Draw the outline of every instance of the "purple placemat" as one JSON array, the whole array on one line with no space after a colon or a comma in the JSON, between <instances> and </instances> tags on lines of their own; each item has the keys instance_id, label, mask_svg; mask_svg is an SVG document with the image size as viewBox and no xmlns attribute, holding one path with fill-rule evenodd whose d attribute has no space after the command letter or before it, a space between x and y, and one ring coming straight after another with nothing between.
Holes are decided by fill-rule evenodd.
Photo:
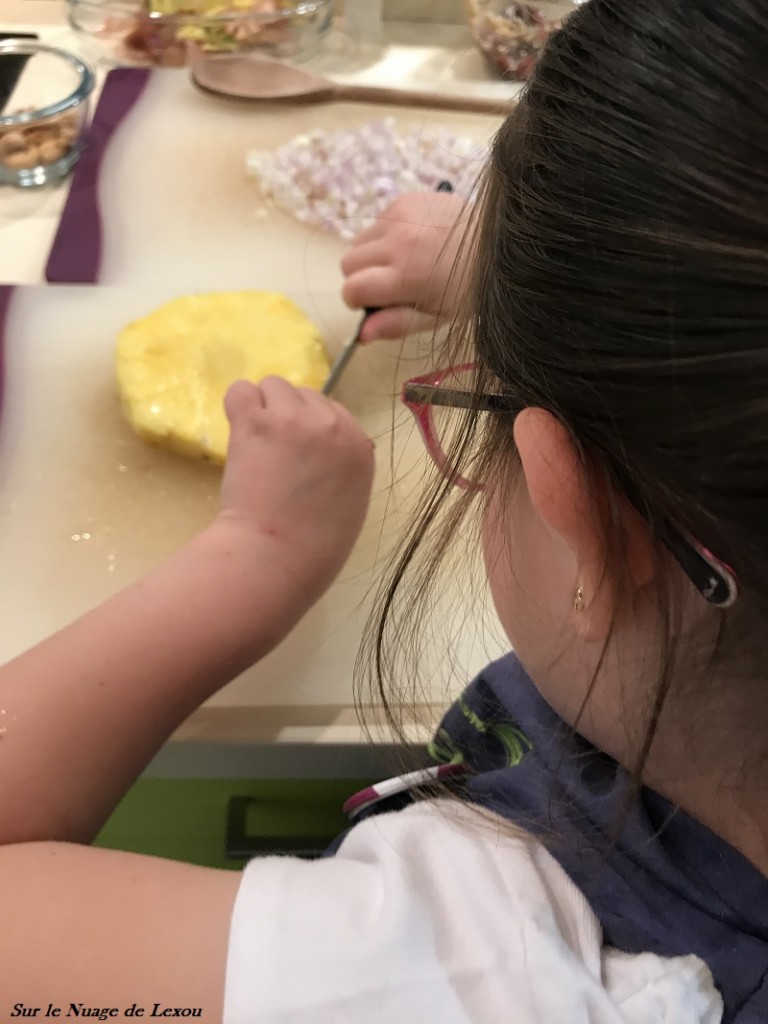
<instances>
[{"instance_id":1,"label":"purple placemat","mask_svg":"<svg viewBox=\"0 0 768 1024\"><path fill-rule=\"evenodd\" d=\"M151 73L149 69L119 68L108 73L89 131L86 148L75 168L70 190L46 266L46 280L52 283L88 284L97 282L100 274L103 245L103 233L98 184L99 174L108 145L113 134L142 94Z\"/></svg>"},{"instance_id":2,"label":"purple placemat","mask_svg":"<svg viewBox=\"0 0 768 1024\"><path fill-rule=\"evenodd\" d=\"M2 411L3 399L5 388L5 330L7 322L12 298L14 291L14 287L7 285L0 285L0 412Z\"/></svg>"}]
</instances>

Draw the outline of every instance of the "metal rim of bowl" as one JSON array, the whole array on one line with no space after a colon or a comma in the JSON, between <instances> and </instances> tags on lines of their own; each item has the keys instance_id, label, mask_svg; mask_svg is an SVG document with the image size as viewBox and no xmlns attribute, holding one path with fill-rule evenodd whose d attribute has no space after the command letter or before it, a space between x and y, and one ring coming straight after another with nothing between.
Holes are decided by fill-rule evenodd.
<instances>
[{"instance_id":1,"label":"metal rim of bowl","mask_svg":"<svg viewBox=\"0 0 768 1024\"><path fill-rule=\"evenodd\" d=\"M134 16L140 13L150 20L172 25L228 23L235 21L273 21L277 13L285 17L306 16L334 6L336 0L297 0L293 7L279 12L263 12L245 9L213 14L201 13L170 14L154 11L142 11L140 6L134 7L129 0L118 0L110 4L110 0L66 0L68 6L72 11L78 8L88 8L96 10L108 10L113 7L120 9L115 13L123 13L127 16Z\"/></svg>"},{"instance_id":2,"label":"metal rim of bowl","mask_svg":"<svg viewBox=\"0 0 768 1024\"><path fill-rule=\"evenodd\" d=\"M33 56L39 53L46 53L60 58L71 65L80 76L80 81L76 89L68 96L46 107L33 111L26 111L8 115L0 115L0 126L5 127L24 124L57 116L83 103L93 91L95 83L95 75L91 68L76 55L62 49L23 39L9 39L0 42L0 57L8 54Z\"/></svg>"}]
</instances>

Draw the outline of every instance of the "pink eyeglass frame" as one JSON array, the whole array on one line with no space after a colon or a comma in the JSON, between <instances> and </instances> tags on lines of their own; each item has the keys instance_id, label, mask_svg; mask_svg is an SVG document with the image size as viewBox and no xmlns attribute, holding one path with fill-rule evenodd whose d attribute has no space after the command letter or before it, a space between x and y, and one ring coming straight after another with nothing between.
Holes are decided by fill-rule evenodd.
<instances>
[{"instance_id":1,"label":"pink eyeglass frame","mask_svg":"<svg viewBox=\"0 0 768 1024\"><path fill-rule=\"evenodd\" d=\"M427 374L412 378L403 385L401 397L403 403L413 415L428 452L440 472L453 484L465 490L477 492L484 490L483 485L466 479L452 466L443 449L433 424L431 410L434 406L516 416L522 409L512 396L497 394L478 394L465 390L446 387L444 383L450 376L475 369L476 363L467 363L432 371ZM674 524L664 521L656 526L660 538L699 592L710 604L724 609L733 605L738 598L739 587L735 572L701 544ZM642 507L626 487L628 498L638 510Z\"/></svg>"},{"instance_id":2,"label":"pink eyeglass frame","mask_svg":"<svg viewBox=\"0 0 768 1024\"><path fill-rule=\"evenodd\" d=\"M521 410L511 407L509 396L489 394L479 396L473 392L444 386L445 380L458 373L471 372L476 368L476 363L466 363L432 371L427 374L410 379L402 388L401 400L414 417L428 453L437 467L450 482L462 489L473 491L483 491L483 485L469 480L457 473L444 452L432 420L432 407L462 409L515 416Z\"/></svg>"}]
</instances>

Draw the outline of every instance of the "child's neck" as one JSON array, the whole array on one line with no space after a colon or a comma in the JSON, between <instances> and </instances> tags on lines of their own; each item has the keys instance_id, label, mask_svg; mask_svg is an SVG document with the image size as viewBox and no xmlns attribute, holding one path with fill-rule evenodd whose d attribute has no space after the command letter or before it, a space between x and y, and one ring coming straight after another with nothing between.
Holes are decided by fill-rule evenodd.
<instances>
[{"instance_id":1,"label":"child's neck","mask_svg":"<svg viewBox=\"0 0 768 1024\"><path fill-rule=\"evenodd\" d=\"M752 789L746 787L743 777L733 777L732 781L724 780L722 775L717 777L702 775L693 783L690 779L676 780L667 772L664 777L656 778L650 773L646 783L735 848L763 874L768 876L768 810L764 790L756 786Z\"/></svg>"}]
</instances>

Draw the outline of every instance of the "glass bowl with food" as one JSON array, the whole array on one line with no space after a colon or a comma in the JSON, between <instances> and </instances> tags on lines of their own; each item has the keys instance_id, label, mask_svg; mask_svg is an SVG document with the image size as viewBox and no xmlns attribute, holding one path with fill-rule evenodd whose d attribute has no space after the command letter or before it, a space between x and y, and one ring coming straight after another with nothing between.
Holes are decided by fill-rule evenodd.
<instances>
[{"instance_id":1,"label":"glass bowl with food","mask_svg":"<svg viewBox=\"0 0 768 1024\"><path fill-rule=\"evenodd\" d=\"M84 145L90 99L95 84L94 73L80 58L63 50L32 41L10 39L0 43L0 82L4 84L0 106L0 183L26 187L56 183L67 175L79 157Z\"/></svg>"},{"instance_id":2,"label":"glass bowl with food","mask_svg":"<svg viewBox=\"0 0 768 1024\"><path fill-rule=\"evenodd\" d=\"M552 34L561 26L563 19L585 0L536 0L514 3L509 0L465 0L468 22L477 46L491 67L504 78L516 81L525 81L532 72L539 54Z\"/></svg>"},{"instance_id":3,"label":"glass bowl with food","mask_svg":"<svg viewBox=\"0 0 768 1024\"><path fill-rule=\"evenodd\" d=\"M190 49L195 48L212 54L256 51L273 58L299 61L315 55L322 40L332 27L336 0L185 0L66 0L69 23L102 62L120 65L181 67L187 65Z\"/></svg>"}]
</instances>

